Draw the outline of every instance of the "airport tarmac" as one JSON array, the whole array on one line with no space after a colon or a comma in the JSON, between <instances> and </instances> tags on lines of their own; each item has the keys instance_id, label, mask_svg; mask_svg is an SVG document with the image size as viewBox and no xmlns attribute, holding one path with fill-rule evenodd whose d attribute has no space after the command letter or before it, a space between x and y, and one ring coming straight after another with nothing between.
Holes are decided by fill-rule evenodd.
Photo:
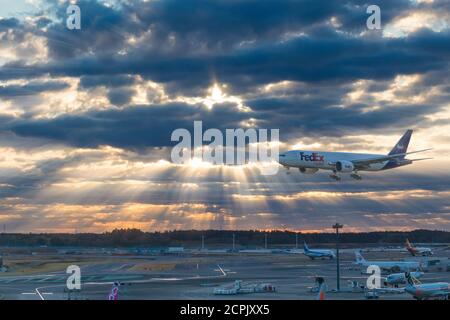
<instances>
[{"instance_id":1,"label":"airport tarmac","mask_svg":"<svg viewBox=\"0 0 450 320\"><path fill-rule=\"evenodd\" d=\"M52 253L44 253L31 256L23 254L10 254L4 257L5 262L14 261L14 267L8 272L0 273L0 296L4 299L43 299L47 300L60 299L87 299L106 300L114 282L120 282L119 299L307 299L316 299L316 293L310 292L316 276L324 277L329 291L326 295L327 299L364 299L364 293L331 292L336 288L336 260L311 260L302 254L236 253L207 254L198 252L168 255L137 255L115 256L100 253L92 254L63 255ZM276 287L276 293L259 293L232 295L213 295L214 289L223 286L233 285L234 280L241 280L245 283L255 284L262 283L270 283ZM348 290L350 281L356 281L364 285L367 278L354 264L354 253L350 250L345 250L341 255L341 289ZM77 292L67 292L66 281L69 275L64 272L68 265L79 265L81 269L81 290ZM412 258L405 252L374 252L365 252L365 258L372 260L408 260ZM441 281L450 282L450 271L431 269L420 279L422 283ZM379 299L413 299L409 295L402 293L379 294ZM433 258L441 257L448 258L450 254L449 250L441 250Z\"/></svg>"}]
</instances>

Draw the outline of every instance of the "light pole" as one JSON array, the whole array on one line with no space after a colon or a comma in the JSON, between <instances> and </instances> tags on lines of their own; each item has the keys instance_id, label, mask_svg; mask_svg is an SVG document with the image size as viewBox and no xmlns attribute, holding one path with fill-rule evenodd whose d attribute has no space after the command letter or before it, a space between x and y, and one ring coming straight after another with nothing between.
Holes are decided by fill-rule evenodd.
<instances>
[{"instance_id":1,"label":"light pole","mask_svg":"<svg viewBox=\"0 0 450 320\"><path fill-rule=\"evenodd\" d=\"M232 237L232 250L234 253L235 249L235 235L233 232Z\"/></svg>"},{"instance_id":2,"label":"light pole","mask_svg":"<svg viewBox=\"0 0 450 320\"><path fill-rule=\"evenodd\" d=\"M337 291L340 291L340 272L339 253L339 229L344 227L343 226L343 225L337 223L332 226L336 231L336 258L337 282Z\"/></svg>"},{"instance_id":3,"label":"light pole","mask_svg":"<svg viewBox=\"0 0 450 320\"><path fill-rule=\"evenodd\" d=\"M265 248L267 251L267 232L265 235Z\"/></svg>"}]
</instances>

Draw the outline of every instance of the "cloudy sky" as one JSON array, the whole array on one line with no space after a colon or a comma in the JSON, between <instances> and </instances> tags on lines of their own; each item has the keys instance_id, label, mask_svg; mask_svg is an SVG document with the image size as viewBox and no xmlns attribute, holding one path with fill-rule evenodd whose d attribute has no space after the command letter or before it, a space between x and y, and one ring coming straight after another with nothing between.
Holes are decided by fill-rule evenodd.
<instances>
[{"instance_id":1,"label":"cloudy sky","mask_svg":"<svg viewBox=\"0 0 450 320\"><path fill-rule=\"evenodd\" d=\"M287 229L307 231L325 230L336 221L343 223L347 231L427 229L450 230L450 0L335 0L210 0L140 0L76 1L81 9L81 30L69 30L66 26L67 0L0 0L0 222L10 232L100 232L122 227L134 227L146 230L188 229ZM402 168L378 173L365 173L361 182L345 176L340 183L330 180L326 172L309 175L293 172L288 176L282 169L276 176L262 176L256 168L249 166L214 166L195 162L179 166L170 161L171 133L176 128L192 129L194 120L203 120L203 128L280 128L280 150L299 148L318 150L387 153L407 128L415 129L409 150L433 147L432 159ZM371 3L381 7L382 30L368 30L366 9Z\"/></svg>"}]
</instances>

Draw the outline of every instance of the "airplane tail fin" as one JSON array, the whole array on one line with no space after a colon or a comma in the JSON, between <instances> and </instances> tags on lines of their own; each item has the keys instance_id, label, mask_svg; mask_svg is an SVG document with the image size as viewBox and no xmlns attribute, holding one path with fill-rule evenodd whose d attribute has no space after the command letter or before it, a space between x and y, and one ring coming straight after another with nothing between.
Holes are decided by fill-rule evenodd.
<instances>
[{"instance_id":1,"label":"airplane tail fin","mask_svg":"<svg viewBox=\"0 0 450 320\"><path fill-rule=\"evenodd\" d=\"M405 272L405 277L407 281L408 284L411 285L417 285L422 283L409 272Z\"/></svg>"},{"instance_id":2,"label":"airplane tail fin","mask_svg":"<svg viewBox=\"0 0 450 320\"><path fill-rule=\"evenodd\" d=\"M120 283L116 282L114 282L109 295L108 298L108 300L118 300L119 289Z\"/></svg>"},{"instance_id":3,"label":"airplane tail fin","mask_svg":"<svg viewBox=\"0 0 450 320\"><path fill-rule=\"evenodd\" d=\"M412 244L410 243L408 239L406 239L406 247L407 251L409 251L412 256L416 256L417 251L416 250Z\"/></svg>"},{"instance_id":4,"label":"airplane tail fin","mask_svg":"<svg viewBox=\"0 0 450 320\"><path fill-rule=\"evenodd\" d=\"M316 278L316 282L318 285L318 294L316 300L324 300L326 299L325 294L326 289L325 288L325 281L323 277L318 277Z\"/></svg>"},{"instance_id":5,"label":"airplane tail fin","mask_svg":"<svg viewBox=\"0 0 450 320\"><path fill-rule=\"evenodd\" d=\"M410 273L411 272L405 272L405 277L407 281L408 284L410 285L414 285L414 282Z\"/></svg>"},{"instance_id":6,"label":"airplane tail fin","mask_svg":"<svg viewBox=\"0 0 450 320\"><path fill-rule=\"evenodd\" d=\"M360 251L355 251L356 264L357 263L361 263L366 261L362 255L361 255Z\"/></svg>"},{"instance_id":7,"label":"airplane tail fin","mask_svg":"<svg viewBox=\"0 0 450 320\"><path fill-rule=\"evenodd\" d=\"M405 133L400 139L394 147L389 153L388 155L399 154L406 153L410 140L413 130L409 129L405 132ZM404 158L404 157L405 156L401 157Z\"/></svg>"},{"instance_id":8,"label":"airplane tail fin","mask_svg":"<svg viewBox=\"0 0 450 320\"><path fill-rule=\"evenodd\" d=\"M305 252L309 250L308 246L307 245L305 240L304 243L304 250Z\"/></svg>"},{"instance_id":9,"label":"airplane tail fin","mask_svg":"<svg viewBox=\"0 0 450 320\"><path fill-rule=\"evenodd\" d=\"M408 239L407 238L405 244L408 249L411 249L412 248L412 244L410 243Z\"/></svg>"}]
</instances>

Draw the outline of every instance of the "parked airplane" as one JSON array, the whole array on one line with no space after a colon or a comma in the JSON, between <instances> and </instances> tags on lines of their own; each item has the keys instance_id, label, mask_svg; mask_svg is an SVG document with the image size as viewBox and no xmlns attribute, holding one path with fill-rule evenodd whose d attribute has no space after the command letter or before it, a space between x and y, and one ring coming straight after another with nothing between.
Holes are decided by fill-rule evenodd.
<instances>
[{"instance_id":1,"label":"parked airplane","mask_svg":"<svg viewBox=\"0 0 450 320\"><path fill-rule=\"evenodd\" d=\"M449 300L448 299L450 292L450 284L446 282L441 282L429 283L423 284L412 276L409 272L405 272L405 276L409 284L405 287L405 291L410 294L416 299L418 300L434 298Z\"/></svg>"},{"instance_id":2,"label":"parked airplane","mask_svg":"<svg viewBox=\"0 0 450 320\"><path fill-rule=\"evenodd\" d=\"M399 284L405 284L407 283L407 279L405 275L405 273L395 273L387 276L385 281L385 285L388 285L398 287ZM418 279L423 276L424 273L419 271L415 271L417 272L410 272L411 276L412 276L416 279Z\"/></svg>"},{"instance_id":3,"label":"parked airplane","mask_svg":"<svg viewBox=\"0 0 450 320\"><path fill-rule=\"evenodd\" d=\"M309 249L305 241L304 243L304 254L313 260L316 258L320 258L324 259L325 258L334 259L335 257L335 255L333 251L332 250L324 249Z\"/></svg>"},{"instance_id":4,"label":"parked airplane","mask_svg":"<svg viewBox=\"0 0 450 320\"><path fill-rule=\"evenodd\" d=\"M279 163L289 170L290 167L298 168L303 174L314 174L320 169L333 171L330 177L336 180L341 180L340 173L351 173L350 176L358 181L362 177L357 173L360 171L377 171L390 169L411 164L415 161L430 159L431 158L413 159L406 159L405 155L426 151L431 149L427 149L411 152L407 152L408 146L413 130L407 130L388 155L371 154L336 152L307 151L299 150L288 151L279 155Z\"/></svg>"},{"instance_id":5,"label":"parked airplane","mask_svg":"<svg viewBox=\"0 0 450 320\"><path fill-rule=\"evenodd\" d=\"M402 271L404 272L413 270L414 271L420 270L422 266L420 262L416 261L366 261L359 251L355 251L356 261L355 263L360 266L366 268L372 265L376 265L380 267L380 269L385 271L392 272L397 272Z\"/></svg>"},{"instance_id":6,"label":"parked airplane","mask_svg":"<svg viewBox=\"0 0 450 320\"><path fill-rule=\"evenodd\" d=\"M430 248L422 247L415 247L410 243L408 239L406 239L406 248L411 254L413 256L421 255L422 256L430 256L433 254L431 249Z\"/></svg>"}]
</instances>

